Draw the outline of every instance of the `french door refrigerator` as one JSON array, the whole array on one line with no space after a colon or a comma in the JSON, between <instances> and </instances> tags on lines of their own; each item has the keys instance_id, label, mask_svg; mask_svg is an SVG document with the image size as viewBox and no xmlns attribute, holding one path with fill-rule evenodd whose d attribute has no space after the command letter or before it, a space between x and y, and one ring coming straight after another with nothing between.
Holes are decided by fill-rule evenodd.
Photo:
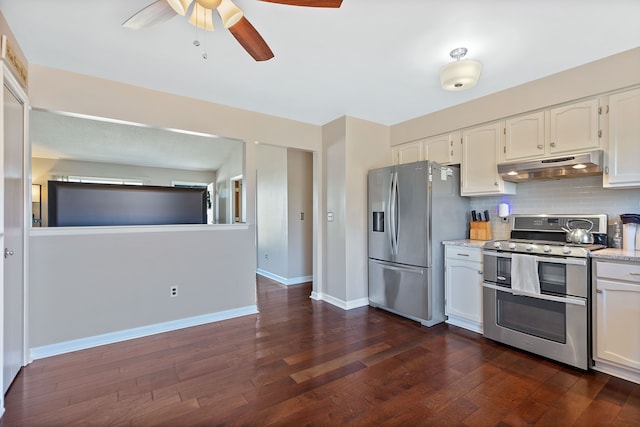
<instances>
[{"instance_id":1,"label":"french door refrigerator","mask_svg":"<svg viewBox=\"0 0 640 427\"><path fill-rule=\"evenodd\" d=\"M426 326L432 326L445 320L444 303L444 255L443 240L464 239L467 234L469 205L468 199L460 197L460 172L458 166L442 166L434 162L422 161L368 171L368 254L369 302L371 306L380 308L417 321Z\"/></svg>"}]
</instances>

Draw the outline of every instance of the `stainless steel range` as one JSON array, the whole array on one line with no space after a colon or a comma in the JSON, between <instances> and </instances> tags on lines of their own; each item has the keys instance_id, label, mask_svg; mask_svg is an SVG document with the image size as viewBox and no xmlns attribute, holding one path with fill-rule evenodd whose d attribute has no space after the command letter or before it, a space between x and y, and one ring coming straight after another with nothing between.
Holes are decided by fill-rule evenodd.
<instances>
[{"instance_id":1,"label":"stainless steel range","mask_svg":"<svg viewBox=\"0 0 640 427\"><path fill-rule=\"evenodd\" d=\"M606 247L607 215L511 215L511 240L487 242L484 247L483 300L484 336L491 339L585 370L589 368L591 359L590 306L590 252ZM584 244L568 244L566 229L590 228L594 236L594 243Z\"/></svg>"}]
</instances>

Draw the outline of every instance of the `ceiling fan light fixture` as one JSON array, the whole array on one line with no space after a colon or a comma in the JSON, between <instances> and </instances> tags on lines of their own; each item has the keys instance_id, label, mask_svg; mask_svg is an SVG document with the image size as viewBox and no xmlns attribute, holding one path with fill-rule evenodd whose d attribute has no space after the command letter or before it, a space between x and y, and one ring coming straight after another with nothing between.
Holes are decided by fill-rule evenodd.
<instances>
[{"instance_id":1,"label":"ceiling fan light fixture","mask_svg":"<svg viewBox=\"0 0 640 427\"><path fill-rule=\"evenodd\" d=\"M460 91L470 89L476 86L482 69L482 64L476 61L470 60L461 60L466 54L467 48L457 48L450 52L451 58L457 59L441 68L440 75L440 80L443 89L451 91Z\"/></svg>"},{"instance_id":2,"label":"ceiling fan light fixture","mask_svg":"<svg viewBox=\"0 0 640 427\"><path fill-rule=\"evenodd\" d=\"M242 19L244 15L243 11L239 8L230 0L221 0L220 4L217 8L218 14L219 14L225 28L229 28L236 24Z\"/></svg>"},{"instance_id":3,"label":"ceiling fan light fixture","mask_svg":"<svg viewBox=\"0 0 640 427\"><path fill-rule=\"evenodd\" d=\"M202 6L202 7L213 10L217 8L220 4L222 0L196 0L196 2Z\"/></svg>"},{"instance_id":4,"label":"ceiling fan light fixture","mask_svg":"<svg viewBox=\"0 0 640 427\"><path fill-rule=\"evenodd\" d=\"M209 31L213 31L214 29L212 17L212 10L202 7L198 2L194 6L193 11L190 17L188 22L198 28Z\"/></svg>"},{"instance_id":5,"label":"ceiling fan light fixture","mask_svg":"<svg viewBox=\"0 0 640 427\"><path fill-rule=\"evenodd\" d=\"M168 4L173 8L176 13L182 16L185 16L189 7L193 1L194 0L167 0Z\"/></svg>"}]
</instances>

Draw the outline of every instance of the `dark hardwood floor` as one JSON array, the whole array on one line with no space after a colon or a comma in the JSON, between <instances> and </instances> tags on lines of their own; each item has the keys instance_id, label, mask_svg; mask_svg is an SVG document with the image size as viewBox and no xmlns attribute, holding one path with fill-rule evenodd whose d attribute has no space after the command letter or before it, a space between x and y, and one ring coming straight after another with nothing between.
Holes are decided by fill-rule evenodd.
<instances>
[{"instance_id":1,"label":"dark hardwood floor","mask_svg":"<svg viewBox=\"0 0 640 427\"><path fill-rule=\"evenodd\" d=\"M595 372L582 372L493 343L472 332L444 324L429 328L382 311L366 307L346 312L328 304L309 299L310 284L286 287L259 277L257 290L260 314L195 327L35 361L21 371L5 398L6 411L0 426L147 425L183 426L200 425L362 426L399 425L519 426L524 425L577 426L603 425L640 426L640 385Z\"/></svg>"}]
</instances>

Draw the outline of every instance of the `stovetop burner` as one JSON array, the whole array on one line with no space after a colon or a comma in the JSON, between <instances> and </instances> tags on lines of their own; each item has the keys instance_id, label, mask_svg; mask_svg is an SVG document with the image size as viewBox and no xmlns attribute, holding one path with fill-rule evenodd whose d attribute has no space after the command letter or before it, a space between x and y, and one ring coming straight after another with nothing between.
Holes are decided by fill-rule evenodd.
<instances>
[{"instance_id":1,"label":"stovetop burner","mask_svg":"<svg viewBox=\"0 0 640 427\"><path fill-rule=\"evenodd\" d=\"M550 256L579 257L583 258L588 257L590 252L607 247L599 242L593 244L574 244L566 242L566 233L562 228L570 228L569 224L588 224L593 223L593 233L602 235L606 233L607 221L607 215L511 215L511 239L488 242L483 246L487 249L519 253L548 255Z\"/></svg>"}]
</instances>

